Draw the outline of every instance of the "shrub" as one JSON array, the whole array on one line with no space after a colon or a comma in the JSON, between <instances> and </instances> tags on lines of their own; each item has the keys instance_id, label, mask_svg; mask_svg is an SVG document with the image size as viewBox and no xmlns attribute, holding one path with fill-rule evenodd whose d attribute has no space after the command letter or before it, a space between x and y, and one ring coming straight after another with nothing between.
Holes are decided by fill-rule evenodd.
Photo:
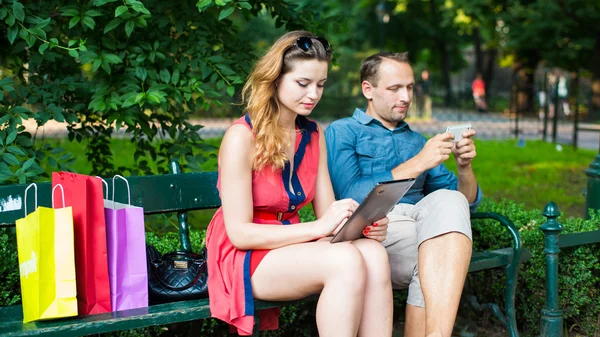
<instances>
[{"instance_id":1,"label":"shrub","mask_svg":"<svg viewBox=\"0 0 600 337\"><path fill-rule=\"evenodd\" d=\"M512 220L519 230L524 247L532 252L532 258L521 266L517 287L516 302L517 318L520 330L527 336L535 336L539 334L541 311L545 303L545 268L544 235L539 226L546 221L541 210L525 210L524 205L505 200L498 203L486 199L480 206L479 211L489 211L503 214ZM591 336L600 331L597 321L600 313L600 301L598 295L600 284L600 264L598 258L600 254L597 244L577 247L572 247L561 250L559 257L559 295L560 307L564 313L565 328L571 331L579 332L586 336ZM474 249L478 250L502 248L510 245L510 238L505 229L495 222L488 220L474 221L473 228L475 235ZM499 277L498 270L470 275L470 283L478 296L482 297L479 302L489 302L504 303L504 280ZM595 213L590 220L575 218L559 219L563 226L562 234L595 230L599 229L598 225L600 217Z\"/></svg>"}]
</instances>

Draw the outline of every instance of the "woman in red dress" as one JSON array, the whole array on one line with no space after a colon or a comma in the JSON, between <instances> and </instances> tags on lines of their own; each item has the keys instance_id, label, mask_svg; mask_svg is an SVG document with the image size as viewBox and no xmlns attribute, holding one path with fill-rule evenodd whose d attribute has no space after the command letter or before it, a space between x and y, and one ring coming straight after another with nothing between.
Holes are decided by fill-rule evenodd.
<instances>
[{"instance_id":1,"label":"woman in red dress","mask_svg":"<svg viewBox=\"0 0 600 337\"><path fill-rule=\"evenodd\" d=\"M381 244L387 233L387 217L378 221L363 232L366 238L350 242L330 244L330 236L353 212L359 204L350 199L335 201L327 166L327 156L323 131L316 123L306 118L321 98L332 54L328 41L305 31L296 31L283 35L256 64L243 90L243 95L247 113L227 130L219 151L219 188L222 204L210 223L207 233L210 308L212 315L236 327L240 335L251 335L254 322L254 299L281 301L299 299L312 294L320 294L316 314L319 336L391 336L393 301L387 253ZM270 310L261 314L261 329L277 329L278 311ZM298 210L311 202L317 221L300 223Z\"/></svg>"}]
</instances>

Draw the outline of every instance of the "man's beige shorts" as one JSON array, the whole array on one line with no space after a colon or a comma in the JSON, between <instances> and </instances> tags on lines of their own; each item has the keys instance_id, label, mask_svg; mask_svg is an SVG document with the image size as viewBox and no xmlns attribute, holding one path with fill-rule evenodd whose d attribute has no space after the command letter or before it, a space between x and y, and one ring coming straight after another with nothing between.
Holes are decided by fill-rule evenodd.
<instances>
[{"instance_id":1,"label":"man's beige shorts","mask_svg":"<svg viewBox=\"0 0 600 337\"><path fill-rule=\"evenodd\" d=\"M388 214L389 222L387 237L383 244L388 252L391 269L392 284L394 289L409 289L407 303L419 307L424 307L425 305L418 274L418 248L421 243L437 236L452 232L461 232L472 240L469 205L465 196L460 192L449 190L438 190L428 195L415 205L405 204L399 204Z\"/></svg>"}]
</instances>

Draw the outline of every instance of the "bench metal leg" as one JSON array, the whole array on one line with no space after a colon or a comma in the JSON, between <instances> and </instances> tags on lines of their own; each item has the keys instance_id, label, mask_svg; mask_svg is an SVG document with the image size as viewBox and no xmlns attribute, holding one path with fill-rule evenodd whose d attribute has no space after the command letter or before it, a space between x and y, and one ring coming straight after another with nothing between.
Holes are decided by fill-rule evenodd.
<instances>
[{"instance_id":1,"label":"bench metal leg","mask_svg":"<svg viewBox=\"0 0 600 337\"><path fill-rule=\"evenodd\" d=\"M515 296L516 292L517 280L520 264L520 254L517 255L517 260L512 262L507 268L507 282L505 300L506 326L508 329L511 337L519 337L516 320L515 305Z\"/></svg>"}]
</instances>

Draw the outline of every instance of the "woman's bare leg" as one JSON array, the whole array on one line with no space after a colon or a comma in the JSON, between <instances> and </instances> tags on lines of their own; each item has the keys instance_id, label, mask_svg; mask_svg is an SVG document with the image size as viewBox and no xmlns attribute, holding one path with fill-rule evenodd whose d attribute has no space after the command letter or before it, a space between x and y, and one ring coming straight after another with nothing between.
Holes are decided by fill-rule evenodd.
<instances>
[{"instance_id":1,"label":"woman's bare leg","mask_svg":"<svg viewBox=\"0 0 600 337\"><path fill-rule=\"evenodd\" d=\"M316 314L318 331L320 337L337 336L344 336L353 337L357 335L362 312L367 273L362 254L354 245L347 243L312 242L292 245L273 250L266 255L255 271L251 279L253 294L256 299L269 300L290 300L299 299L312 294L320 293Z\"/></svg>"},{"instance_id":2,"label":"woman's bare leg","mask_svg":"<svg viewBox=\"0 0 600 337\"><path fill-rule=\"evenodd\" d=\"M392 287L390 277L390 267L387 252L381 243L371 239L362 239L353 241L353 245L358 248L362 255L365 262L367 275L362 316L359 328L358 336L375 336L388 337L392 335L393 325L393 300Z\"/></svg>"}]
</instances>

